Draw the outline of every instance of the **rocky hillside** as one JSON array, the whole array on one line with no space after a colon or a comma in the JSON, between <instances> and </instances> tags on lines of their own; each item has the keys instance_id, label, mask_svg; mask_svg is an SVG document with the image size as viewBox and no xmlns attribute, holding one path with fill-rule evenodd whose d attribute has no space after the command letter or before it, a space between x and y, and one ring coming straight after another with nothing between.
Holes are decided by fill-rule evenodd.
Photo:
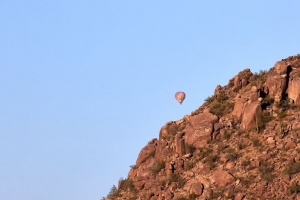
<instances>
[{"instance_id":1,"label":"rocky hillside","mask_svg":"<svg viewBox=\"0 0 300 200\"><path fill-rule=\"evenodd\" d=\"M185 116L181 120L168 122L161 128L158 139L152 139L140 152L135 165L131 167L127 178L119 181L118 188L113 187L105 199L126 200L182 200L231 199L237 200L264 199L300 199L300 54L280 60L268 71L261 71L257 73L253 73L248 69L243 70L230 80L226 86L217 85L213 96L207 98L204 104L190 114Z\"/></svg>"}]
</instances>

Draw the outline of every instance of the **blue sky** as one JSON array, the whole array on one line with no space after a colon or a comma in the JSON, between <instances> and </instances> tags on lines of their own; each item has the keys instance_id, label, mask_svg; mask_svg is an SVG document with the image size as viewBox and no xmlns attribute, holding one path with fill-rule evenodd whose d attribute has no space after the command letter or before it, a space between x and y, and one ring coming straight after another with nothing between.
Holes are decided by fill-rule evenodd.
<instances>
[{"instance_id":1,"label":"blue sky","mask_svg":"<svg viewBox=\"0 0 300 200\"><path fill-rule=\"evenodd\" d=\"M153 138L158 137L160 128L168 121L177 120L197 109L206 97L212 95L217 84L225 85L235 74L246 68L250 68L252 72L269 69L277 60L300 53L299 1L231 1L146 1L130 0L124 1L100 0L26 0L0 0L0 158L0 200L66 200L95 200L107 195L112 185L116 185L121 177L126 177L131 165L135 164L139 151ZM177 91L184 91L187 96L181 107L175 100L174 96Z\"/></svg>"}]
</instances>

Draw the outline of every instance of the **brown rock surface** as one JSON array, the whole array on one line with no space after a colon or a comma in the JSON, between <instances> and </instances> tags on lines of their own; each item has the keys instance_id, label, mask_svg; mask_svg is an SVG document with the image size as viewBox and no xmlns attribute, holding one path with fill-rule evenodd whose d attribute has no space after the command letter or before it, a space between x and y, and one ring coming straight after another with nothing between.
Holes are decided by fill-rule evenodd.
<instances>
[{"instance_id":1,"label":"brown rock surface","mask_svg":"<svg viewBox=\"0 0 300 200\"><path fill-rule=\"evenodd\" d=\"M258 101L251 103L250 105L246 107L243 114L242 119L241 125L242 129L248 129L254 127L255 127L257 118L257 114L258 116L262 111L261 107L261 103Z\"/></svg>"},{"instance_id":2,"label":"brown rock surface","mask_svg":"<svg viewBox=\"0 0 300 200\"><path fill-rule=\"evenodd\" d=\"M218 122L218 117L210 113L201 113L199 114L191 117L190 119L189 128L186 129L186 134L185 132L186 137L185 140L187 144L192 145L196 147L200 147L204 146L207 142L209 140L212 138L212 134L214 130L214 123Z\"/></svg>"},{"instance_id":3,"label":"brown rock surface","mask_svg":"<svg viewBox=\"0 0 300 200\"><path fill-rule=\"evenodd\" d=\"M213 177L214 180L218 186L223 187L228 186L230 184L234 183L235 181L234 177L230 174L227 172L223 170L218 170L214 172Z\"/></svg>"}]
</instances>

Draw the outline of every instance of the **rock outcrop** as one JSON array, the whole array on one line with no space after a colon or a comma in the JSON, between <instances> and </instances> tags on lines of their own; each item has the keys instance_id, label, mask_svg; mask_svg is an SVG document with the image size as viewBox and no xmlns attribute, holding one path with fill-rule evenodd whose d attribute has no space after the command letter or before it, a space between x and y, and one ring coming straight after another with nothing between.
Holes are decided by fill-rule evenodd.
<instances>
[{"instance_id":1,"label":"rock outcrop","mask_svg":"<svg viewBox=\"0 0 300 200\"><path fill-rule=\"evenodd\" d=\"M207 98L205 103L190 114L177 121L168 122L161 128L158 139L153 139L140 151L135 165L131 167L127 178L119 182L118 191L106 199L127 200L131 199L146 200L174 200L179 199L183 200L228 199L240 200L253 199L299 199L300 189L300 106L300 54L279 61L268 71L261 71L257 73L253 73L248 69L243 70L230 80L227 86L217 86L212 97Z\"/></svg>"}]
</instances>

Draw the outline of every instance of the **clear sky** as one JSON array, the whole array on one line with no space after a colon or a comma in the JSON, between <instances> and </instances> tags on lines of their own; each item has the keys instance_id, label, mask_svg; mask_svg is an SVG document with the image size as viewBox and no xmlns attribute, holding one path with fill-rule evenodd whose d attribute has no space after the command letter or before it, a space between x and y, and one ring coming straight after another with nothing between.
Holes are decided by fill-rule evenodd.
<instances>
[{"instance_id":1,"label":"clear sky","mask_svg":"<svg viewBox=\"0 0 300 200\"><path fill-rule=\"evenodd\" d=\"M277 60L300 53L299 0L279 1L273 0L215 1L194 0L188 1L168 0L118 0L0 0L0 182L0 200L97 200L107 195L112 185L116 185L121 177L126 178L131 165L134 165L140 150L153 138L158 137L160 128L168 121L177 120L197 109L203 102L205 98L211 95L218 84L225 85L229 79L245 68L250 68L252 72L269 69ZM184 91L188 97L181 106L175 101L174 94L178 91Z\"/></svg>"}]
</instances>

